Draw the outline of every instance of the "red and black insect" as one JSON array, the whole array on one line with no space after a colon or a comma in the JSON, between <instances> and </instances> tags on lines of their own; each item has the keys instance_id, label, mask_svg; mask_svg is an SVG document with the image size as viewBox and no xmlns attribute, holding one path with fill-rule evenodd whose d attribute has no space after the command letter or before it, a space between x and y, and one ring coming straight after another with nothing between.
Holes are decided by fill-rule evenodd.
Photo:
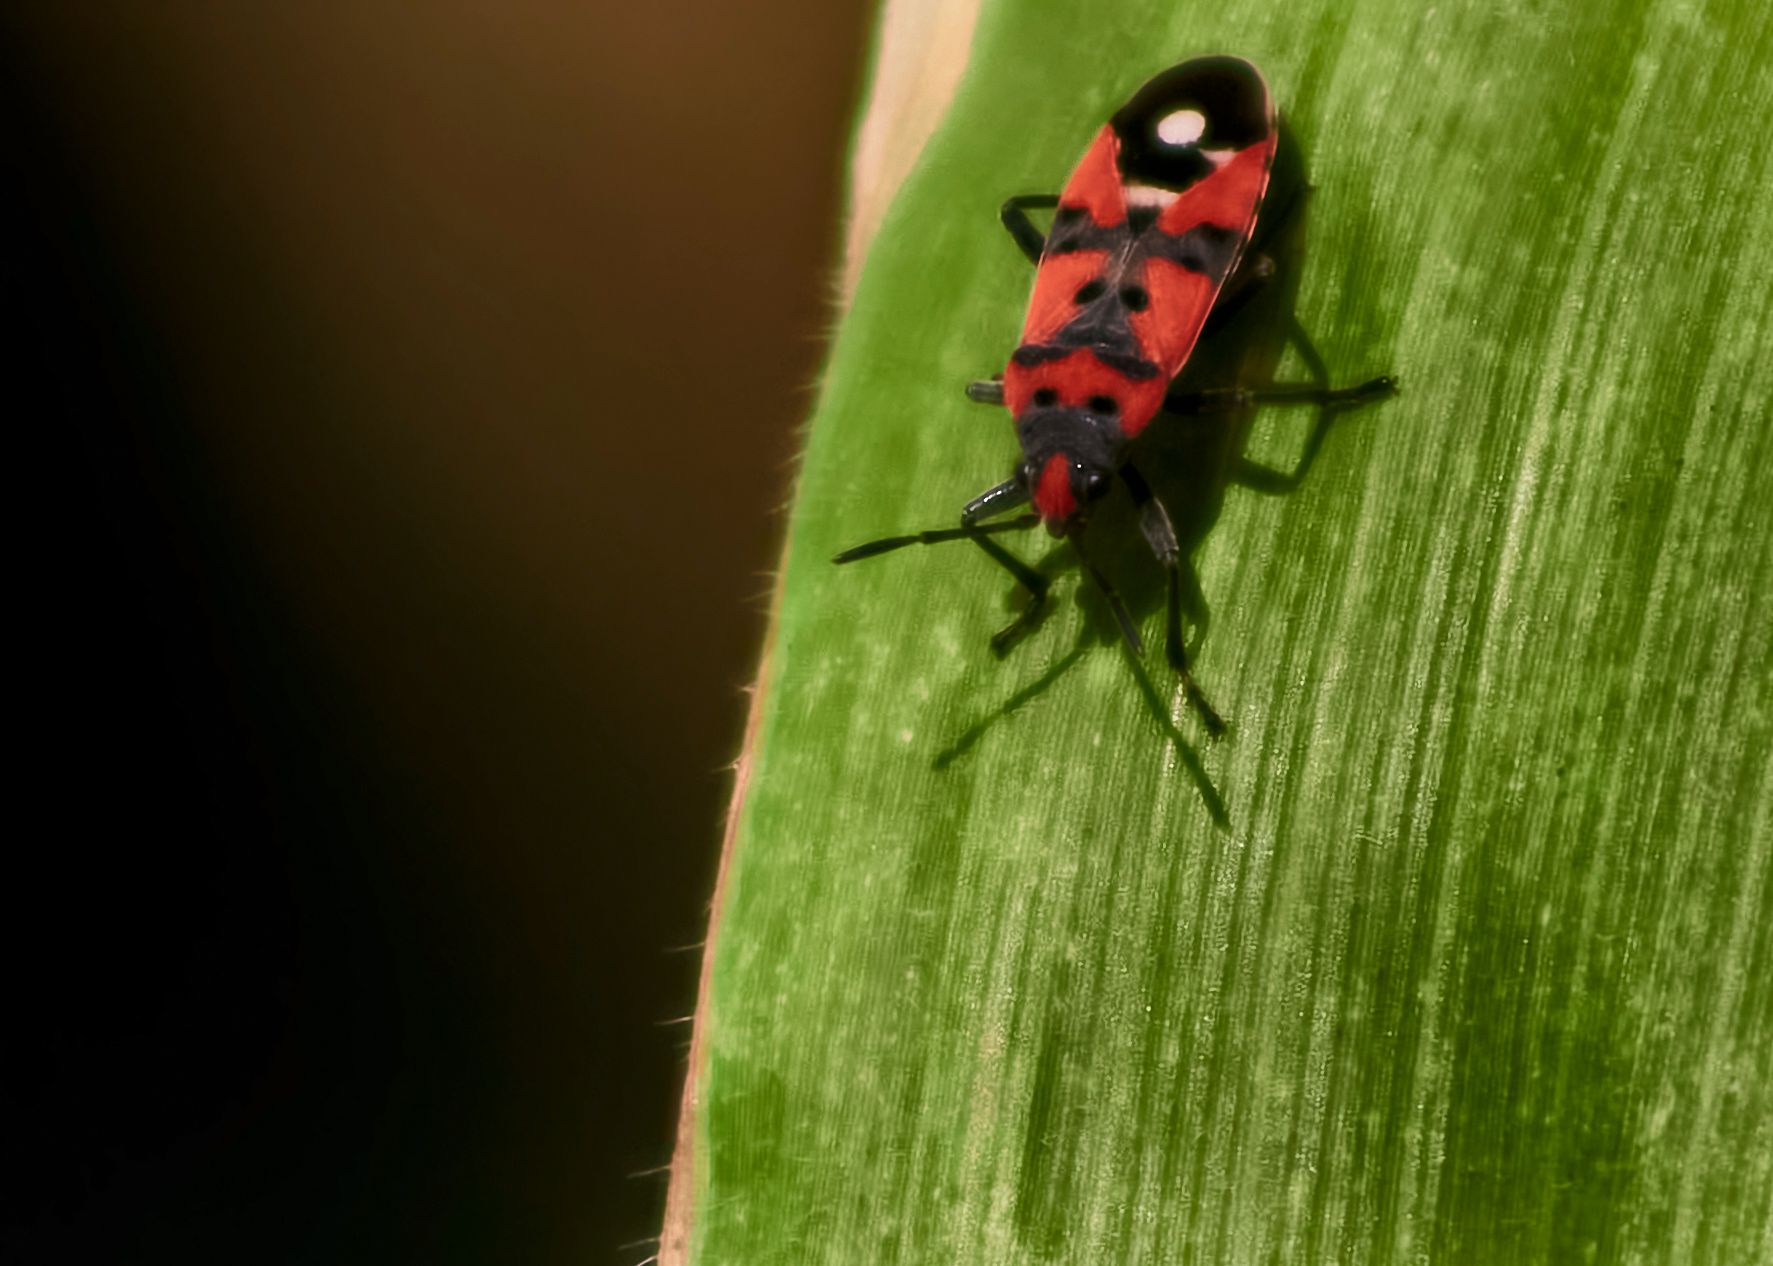
<instances>
[{"instance_id":1,"label":"red and black insect","mask_svg":"<svg viewBox=\"0 0 1773 1266\"><path fill-rule=\"evenodd\" d=\"M990 537L1044 523L1052 534L1069 540L1111 609L1129 646L1139 655L1143 644L1123 603L1081 546L1089 511L1120 479L1133 497L1142 535L1168 576L1167 656L1211 733L1225 727L1193 679L1182 635L1183 558L1169 513L1131 461L1130 445L1160 413L1208 413L1266 403L1309 403L1338 410L1391 394L1393 381L1383 377L1343 390L1329 388L1327 369L1296 321L1288 332L1315 380L1312 384L1180 393L1171 388L1210 319L1220 320L1274 274L1273 261L1250 244L1293 207L1267 212L1264 202L1284 133L1265 81L1252 63L1220 55L1183 62L1150 80L1098 133L1060 195L1015 196L1001 209L1004 226L1038 270L1021 339L1000 380L972 383L967 394L976 401L1008 405L1024 455L1013 476L966 503L959 527L875 540L837 555L840 564L914 544L970 538L1018 580L1032 599L1020 616L992 640L1000 653L1035 621L1047 597L1048 580ZM1042 235L1028 212L1054 208L1050 230ZM982 521L1029 503L1035 512L994 524Z\"/></svg>"}]
</instances>

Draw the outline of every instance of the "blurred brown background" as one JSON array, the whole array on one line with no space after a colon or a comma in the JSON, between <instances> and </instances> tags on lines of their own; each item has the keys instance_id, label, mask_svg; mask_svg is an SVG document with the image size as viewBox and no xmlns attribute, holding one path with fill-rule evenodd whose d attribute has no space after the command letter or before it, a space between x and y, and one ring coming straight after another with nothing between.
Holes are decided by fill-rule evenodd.
<instances>
[{"instance_id":1,"label":"blurred brown background","mask_svg":"<svg viewBox=\"0 0 1773 1266\"><path fill-rule=\"evenodd\" d=\"M699 939L765 603L795 442L832 314L841 170L870 14L860 0L262 5L7 6L0 27L9 182L6 274L15 522L18 727L27 744L7 893L6 1149L33 1177L7 1193L2 1253L8 1261L641 1262L660 1214L667 1155L688 1030L662 1023L692 1008Z\"/></svg>"}]
</instances>

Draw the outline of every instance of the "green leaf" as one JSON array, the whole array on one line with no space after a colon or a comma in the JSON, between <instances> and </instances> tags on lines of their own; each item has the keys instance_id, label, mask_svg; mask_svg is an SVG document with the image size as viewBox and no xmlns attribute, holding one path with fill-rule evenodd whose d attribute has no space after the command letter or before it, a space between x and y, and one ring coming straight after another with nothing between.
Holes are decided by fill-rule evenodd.
<instances>
[{"instance_id":1,"label":"green leaf","mask_svg":"<svg viewBox=\"0 0 1773 1266\"><path fill-rule=\"evenodd\" d=\"M773 641L716 913L668 1251L699 1263L1742 1263L1773 1260L1773 220L1773 44L1760 6L1695 0L1489 5L1360 0L1195 4L985 0L962 89L876 237L837 339L799 480ZM1017 452L1006 414L965 402L960 386L1000 369L1018 331L1031 273L995 220L1004 196L1056 188L1106 115L1150 74L1189 55L1218 50L1254 59L1304 142L1315 187L1298 308L1340 383L1394 371L1404 394L1339 421L1297 493L1203 497L1195 561L1214 616L1196 670L1232 732L1210 744L1155 652L1139 674L1063 554L1053 613L1002 662L985 642L1019 602L1004 574L963 542L832 567L835 551L873 537L951 524L968 496L1007 475ZM1153 645L1161 645L1161 587L1133 541L1107 555ZM1269 410L1248 445L1271 462L1298 452L1311 420Z\"/></svg>"}]
</instances>

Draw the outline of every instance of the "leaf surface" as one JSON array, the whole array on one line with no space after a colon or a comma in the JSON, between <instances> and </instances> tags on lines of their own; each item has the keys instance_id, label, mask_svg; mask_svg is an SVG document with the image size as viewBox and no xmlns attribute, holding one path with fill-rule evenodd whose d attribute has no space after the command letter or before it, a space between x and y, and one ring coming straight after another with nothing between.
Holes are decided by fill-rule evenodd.
<instances>
[{"instance_id":1,"label":"leaf surface","mask_svg":"<svg viewBox=\"0 0 1773 1266\"><path fill-rule=\"evenodd\" d=\"M793 509L780 603L701 1011L685 1198L690 1259L700 1263L1748 1262L1773 1260L1773 332L1772 45L1756 5L1675 0L1497 6L1358 0L1197 4L985 0L959 95L882 224L835 342ZM868 538L951 524L967 497L1006 476L1017 453L1007 414L964 401L961 385L999 370L1017 335L1031 273L995 220L1006 195L1056 189L1095 129L1147 76L1191 54L1225 51L1256 61L1304 143L1315 188L1297 307L1340 383L1394 371L1404 394L1339 421L1298 492L1205 498L1195 562L1213 613L1197 672L1233 730L1209 744L1155 651L1142 681L1064 554L1051 617L1002 662L985 645L1019 603L1006 577L965 542L832 567L831 555ZM1161 588L1133 542L1109 555L1152 646L1161 647ZM1247 437L1250 455L1285 464L1311 420L1270 410Z\"/></svg>"}]
</instances>

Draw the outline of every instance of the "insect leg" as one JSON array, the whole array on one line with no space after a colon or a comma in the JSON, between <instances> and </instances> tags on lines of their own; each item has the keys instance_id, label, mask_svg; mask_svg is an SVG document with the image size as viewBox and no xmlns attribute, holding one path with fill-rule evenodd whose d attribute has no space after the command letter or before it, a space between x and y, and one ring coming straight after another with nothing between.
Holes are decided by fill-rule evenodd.
<instances>
[{"instance_id":1,"label":"insect leg","mask_svg":"<svg viewBox=\"0 0 1773 1266\"><path fill-rule=\"evenodd\" d=\"M990 538L993 534L1030 529L1040 523L1040 515L1031 513L993 523L980 523L981 519L996 516L1026 503L1030 494L1013 479L987 490L967 503L963 510L960 526L878 539L840 552L832 561L842 565L912 545L933 544L965 539L974 541L992 560L1009 572L1030 595L1030 603L1019 616L992 638L992 649L1000 655L1034 623L1048 598L1049 580Z\"/></svg>"},{"instance_id":2,"label":"insect leg","mask_svg":"<svg viewBox=\"0 0 1773 1266\"><path fill-rule=\"evenodd\" d=\"M1343 411L1389 397L1397 392L1395 380L1389 376L1381 376L1357 385L1343 388L1329 388L1313 384L1274 384L1258 389L1232 388L1211 389L1197 392L1175 392L1165 398L1165 412L1190 415L1234 411L1262 405L1311 405L1334 408Z\"/></svg>"},{"instance_id":3,"label":"insect leg","mask_svg":"<svg viewBox=\"0 0 1773 1266\"><path fill-rule=\"evenodd\" d=\"M970 401L984 404L1001 405L1005 403L1004 386L1001 377L985 380L976 380L967 384L964 392Z\"/></svg>"},{"instance_id":4,"label":"insect leg","mask_svg":"<svg viewBox=\"0 0 1773 1266\"><path fill-rule=\"evenodd\" d=\"M1230 470L1230 480L1255 491L1280 495L1294 490L1306 476L1333 423L1341 413L1393 396L1397 389L1394 377L1382 375L1351 387L1331 388L1327 366L1297 317L1289 317L1287 339L1298 349L1313 382L1305 384L1273 384L1256 389L1226 388L1172 393L1165 398L1165 410L1176 414L1201 414L1242 409L1262 405L1313 405L1319 409L1318 419L1292 472L1282 471L1239 457Z\"/></svg>"},{"instance_id":5,"label":"insect leg","mask_svg":"<svg viewBox=\"0 0 1773 1266\"><path fill-rule=\"evenodd\" d=\"M1239 314L1268 284L1276 274L1276 266L1272 258L1265 254L1246 255L1235 271L1226 281L1201 331L1201 339L1210 338Z\"/></svg>"},{"instance_id":6,"label":"insect leg","mask_svg":"<svg viewBox=\"0 0 1773 1266\"><path fill-rule=\"evenodd\" d=\"M1136 657L1142 657L1144 652L1143 642L1117 590L1083 550L1080 534L1073 532L1069 537L1080 562L1109 606L1123 638Z\"/></svg>"},{"instance_id":7,"label":"insect leg","mask_svg":"<svg viewBox=\"0 0 1773 1266\"><path fill-rule=\"evenodd\" d=\"M980 539L987 535L1030 528L1040 521L1038 515L1031 514L998 523L980 524L979 520L996 516L1026 503L1029 498L1028 491L1013 479L994 486L970 500L963 509L959 528L937 529L875 540L843 551L834 557L834 563L843 564L915 544L931 544L963 539L980 540L990 553L995 546ZM1021 567L1032 576L1037 585L1044 586L1045 580L1013 558L1012 572ZM1016 578L1023 580L1019 571Z\"/></svg>"},{"instance_id":8,"label":"insect leg","mask_svg":"<svg viewBox=\"0 0 1773 1266\"><path fill-rule=\"evenodd\" d=\"M1030 262L1038 263L1041 257L1046 235L1037 228L1027 214L1029 209L1050 209L1058 206L1059 197L1052 194L1030 194L1011 197L1001 206L1000 215L1001 222Z\"/></svg>"},{"instance_id":9,"label":"insect leg","mask_svg":"<svg viewBox=\"0 0 1773 1266\"><path fill-rule=\"evenodd\" d=\"M1305 362L1318 394L1319 417L1292 472L1284 472L1240 457L1229 475L1233 481L1258 492L1284 494L1294 490L1305 477L1337 416L1343 411L1396 394L1395 380L1386 375L1357 386L1336 391L1329 387L1329 371L1308 333L1295 315L1289 318L1288 338ZM1304 389L1304 399L1311 402L1311 389Z\"/></svg>"},{"instance_id":10,"label":"insect leg","mask_svg":"<svg viewBox=\"0 0 1773 1266\"><path fill-rule=\"evenodd\" d=\"M975 526L977 520L998 514L1027 502L1030 493L1018 481L1010 480L985 491L968 503L963 510L961 532L966 533L995 561L1012 575L1030 595L1030 601L1011 623L995 633L990 641L993 652L1001 657L1032 627L1044 609L1050 585L1048 579L984 534L995 529L998 525ZM1039 522L1039 515L1027 515L1013 521L1019 525Z\"/></svg>"},{"instance_id":11,"label":"insect leg","mask_svg":"<svg viewBox=\"0 0 1773 1266\"><path fill-rule=\"evenodd\" d=\"M1200 629L1204 632L1207 624L1207 608L1191 567L1183 559L1168 512L1134 467L1127 465L1120 470L1138 507L1141 532L1157 560L1166 570L1168 582L1165 649L1167 658L1182 682L1186 698L1213 737L1224 733L1226 724L1207 699L1192 674L1182 632L1183 590L1185 582L1189 590L1187 605L1195 612Z\"/></svg>"},{"instance_id":12,"label":"insect leg","mask_svg":"<svg viewBox=\"0 0 1773 1266\"><path fill-rule=\"evenodd\" d=\"M1027 503L1030 497L1028 490L1017 480L1011 479L990 488L970 500L962 509L962 527L970 529L982 519L991 518Z\"/></svg>"}]
</instances>

